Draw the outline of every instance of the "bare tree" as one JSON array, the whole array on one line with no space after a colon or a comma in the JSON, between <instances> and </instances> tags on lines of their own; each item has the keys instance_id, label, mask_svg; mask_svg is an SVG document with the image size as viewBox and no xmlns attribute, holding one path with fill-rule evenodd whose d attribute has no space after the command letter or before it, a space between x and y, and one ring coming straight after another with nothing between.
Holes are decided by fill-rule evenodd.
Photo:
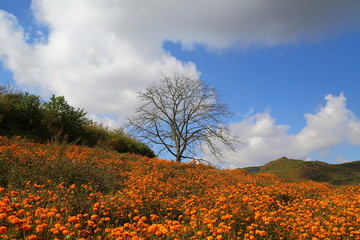
<instances>
[{"instance_id":1,"label":"bare tree","mask_svg":"<svg viewBox=\"0 0 360 240\"><path fill-rule=\"evenodd\" d=\"M200 151L204 152L204 148L208 151L220 161L221 156L221 152L218 146L219 142L223 143L227 148L233 150L237 139L231 135L229 130L223 121L224 117L229 117L230 115L227 105L219 103L218 95L214 88L203 84L202 80L188 76L177 74L170 76L164 75L160 82L149 87L143 92L139 92L138 95L142 102L142 105L136 109L136 113L134 117L129 119L130 133L145 140L151 144L157 144L163 146L159 153L166 150L175 157L177 162L187 159L205 160L196 157Z\"/></svg>"}]
</instances>

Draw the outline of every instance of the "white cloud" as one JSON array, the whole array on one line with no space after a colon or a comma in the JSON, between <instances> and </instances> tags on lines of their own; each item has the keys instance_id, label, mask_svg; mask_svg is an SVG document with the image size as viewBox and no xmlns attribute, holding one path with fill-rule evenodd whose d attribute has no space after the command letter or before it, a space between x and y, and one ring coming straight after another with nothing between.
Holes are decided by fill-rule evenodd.
<instances>
[{"instance_id":1,"label":"white cloud","mask_svg":"<svg viewBox=\"0 0 360 240\"><path fill-rule=\"evenodd\" d=\"M354 117L350 110L345 107L346 101L345 97L342 93L340 96L336 97L328 94L325 98L327 102L326 106L321 108L316 114L305 114L305 118L307 119L307 125L296 137L296 142L301 146L308 151L314 151L318 149L322 149L334 146L350 136L352 129L350 123L354 121Z\"/></svg>"},{"instance_id":2,"label":"white cloud","mask_svg":"<svg viewBox=\"0 0 360 240\"><path fill-rule=\"evenodd\" d=\"M355 145L360 145L360 122L354 119L349 122L349 127L351 130L349 134L350 142Z\"/></svg>"},{"instance_id":3,"label":"white cloud","mask_svg":"<svg viewBox=\"0 0 360 240\"><path fill-rule=\"evenodd\" d=\"M33 0L32 7L37 23L49 27L48 37L39 32L32 41L28 41L29 34L20 27L14 16L0 10L0 56L6 67L13 73L17 84L31 90L37 90L44 96L51 94L64 95L72 105L84 108L92 114L109 114L121 118L132 112L137 101L133 93L146 87L149 83L158 79L161 72L188 72L199 74L195 64L179 61L162 48L165 41L180 42L184 47L189 49L196 44L202 44L211 49L220 49L234 47L245 47L254 44L268 46L315 39L342 27L348 26L355 22L360 3L356 0L320 0L316 1L308 0L299 1L279 0L271 1L235 0L213 1L202 0L166 1L155 0L143 1L136 0L128 1L106 0ZM357 135L351 138L358 142Z\"/></svg>"},{"instance_id":4,"label":"white cloud","mask_svg":"<svg viewBox=\"0 0 360 240\"><path fill-rule=\"evenodd\" d=\"M269 112L260 113L246 117L243 121L232 123L230 127L233 133L245 141L244 145L239 146L235 155L225 151L226 166L235 166L240 167L254 165L261 165L272 160L285 156L290 158L309 159L310 154L316 152L320 154L329 154L332 148L343 143L360 145L360 121L350 110L346 108L346 99L343 93L338 96L328 95L325 98L326 102L325 106L321 106L319 110L314 114L305 114L306 121L306 125L299 133L291 135L287 132L290 127L286 125L277 125Z\"/></svg>"},{"instance_id":5,"label":"white cloud","mask_svg":"<svg viewBox=\"0 0 360 240\"><path fill-rule=\"evenodd\" d=\"M337 156L335 160L335 162L339 164L343 163L350 162L350 161L346 159L341 156Z\"/></svg>"},{"instance_id":6,"label":"white cloud","mask_svg":"<svg viewBox=\"0 0 360 240\"><path fill-rule=\"evenodd\" d=\"M18 25L15 17L3 11L0 11L0 56L4 61L7 68L13 72L16 82L25 89L40 89L42 95L56 94L65 96L72 105L84 108L92 114L110 114L120 119L131 113L136 105L137 101L134 91L142 89L159 78L161 73L176 72L189 72L195 75L199 74L194 64L179 61L162 49L160 44L149 43L138 34L138 44L126 37L127 33L121 33L117 28L117 22L113 22L107 27L106 9L101 9L97 12L96 6L87 5L80 1L83 5L79 6L53 1L48 4L38 1L35 5L39 19L50 26L50 31L46 41L28 45L24 30ZM102 23L101 17L105 18Z\"/></svg>"}]
</instances>

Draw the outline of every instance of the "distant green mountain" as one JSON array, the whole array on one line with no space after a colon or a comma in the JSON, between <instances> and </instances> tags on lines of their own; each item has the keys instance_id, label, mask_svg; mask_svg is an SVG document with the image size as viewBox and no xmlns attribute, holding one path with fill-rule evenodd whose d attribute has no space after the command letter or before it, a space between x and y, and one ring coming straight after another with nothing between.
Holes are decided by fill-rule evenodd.
<instances>
[{"instance_id":1,"label":"distant green mountain","mask_svg":"<svg viewBox=\"0 0 360 240\"><path fill-rule=\"evenodd\" d=\"M243 168L251 174L262 173L270 173L280 177L289 179L294 180L311 180L321 182L325 182L336 185L355 185L360 184L360 161L351 162L339 164L329 164L324 162L318 161L306 161L300 160L290 159L283 157L277 160L272 161L262 166L257 167L253 167Z\"/></svg>"}]
</instances>

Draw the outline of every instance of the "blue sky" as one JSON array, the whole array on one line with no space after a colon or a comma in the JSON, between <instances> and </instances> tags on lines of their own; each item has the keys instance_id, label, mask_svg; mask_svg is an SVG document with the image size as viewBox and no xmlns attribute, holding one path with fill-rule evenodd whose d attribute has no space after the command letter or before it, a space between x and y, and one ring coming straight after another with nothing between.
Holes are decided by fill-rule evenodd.
<instances>
[{"instance_id":1,"label":"blue sky","mask_svg":"<svg viewBox=\"0 0 360 240\"><path fill-rule=\"evenodd\" d=\"M118 1L49 1L39 0L29 1L0 0L0 54L0 80L14 82L23 90L38 94L47 99L51 94L64 95L72 105L87 109L90 117L114 126L119 125L132 114L137 102L133 92L144 88L158 79L161 73L176 71L200 76L205 83L215 86L220 92L224 103L228 104L235 116L228 120L233 132L246 144L239 146L237 154L224 153L224 167L239 167L263 164L282 156L293 158L319 160L333 163L360 160L360 41L360 2L351 0L339 1L332 0L306 1L260 1L256 3L248 0L215 2L211 5L206 1L182 1L164 4L157 0L142 2L122 3Z\"/></svg>"}]
</instances>

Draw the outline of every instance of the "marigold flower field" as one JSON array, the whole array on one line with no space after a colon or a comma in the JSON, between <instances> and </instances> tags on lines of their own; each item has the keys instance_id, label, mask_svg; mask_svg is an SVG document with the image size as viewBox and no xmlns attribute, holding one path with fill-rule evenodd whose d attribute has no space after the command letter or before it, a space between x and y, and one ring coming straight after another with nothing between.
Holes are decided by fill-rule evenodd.
<instances>
[{"instance_id":1,"label":"marigold flower field","mask_svg":"<svg viewBox=\"0 0 360 240\"><path fill-rule=\"evenodd\" d=\"M151 159L135 155L118 153L72 145L38 144L21 139L0 137L0 239L75 239L79 240L94 239L217 239L360 239L360 186L334 186L324 183L310 182L292 182L267 174L248 175L243 170L220 170L201 164L179 163L158 159Z\"/></svg>"}]
</instances>

